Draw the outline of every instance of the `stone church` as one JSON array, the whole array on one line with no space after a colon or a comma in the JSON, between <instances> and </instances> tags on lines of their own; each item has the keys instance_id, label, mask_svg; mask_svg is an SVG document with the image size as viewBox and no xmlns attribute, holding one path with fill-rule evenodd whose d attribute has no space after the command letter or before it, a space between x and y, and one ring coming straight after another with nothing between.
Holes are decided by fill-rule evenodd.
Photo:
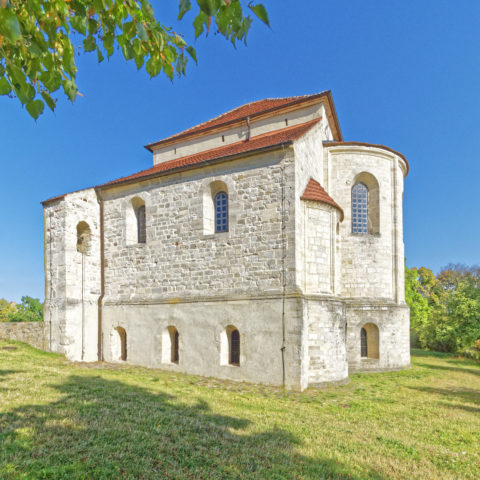
<instances>
[{"instance_id":1,"label":"stone church","mask_svg":"<svg viewBox=\"0 0 480 480\"><path fill-rule=\"evenodd\" d=\"M153 167L120 179L44 201L45 317L51 351L64 353L70 360L119 362L234 380L276 385L297 389L347 381L349 372L396 370L409 367L409 310L404 300L403 186L409 167L404 155L382 145L344 141L330 91L317 94L252 102L184 131L145 146L153 155Z\"/></svg>"}]
</instances>

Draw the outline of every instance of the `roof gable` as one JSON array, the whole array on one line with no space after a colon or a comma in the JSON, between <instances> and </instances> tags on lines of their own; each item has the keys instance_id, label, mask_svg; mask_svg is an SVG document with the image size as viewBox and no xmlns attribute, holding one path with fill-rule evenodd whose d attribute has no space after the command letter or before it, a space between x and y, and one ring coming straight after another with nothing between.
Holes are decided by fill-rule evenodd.
<instances>
[{"instance_id":1,"label":"roof gable","mask_svg":"<svg viewBox=\"0 0 480 480\"><path fill-rule=\"evenodd\" d=\"M217 128L227 127L237 122L245 121L249 118L276 112L280 110L309 102L323 99L327 100L333 121L337 139L342 141L342 136L330 90L315 94L272 99L265 99L251 102L236 108L207 121L199 124L181 132L149 144L144 147L150 151L161 145L171 143L187 137L199 135Z\"/></svg>"}]
</instances>

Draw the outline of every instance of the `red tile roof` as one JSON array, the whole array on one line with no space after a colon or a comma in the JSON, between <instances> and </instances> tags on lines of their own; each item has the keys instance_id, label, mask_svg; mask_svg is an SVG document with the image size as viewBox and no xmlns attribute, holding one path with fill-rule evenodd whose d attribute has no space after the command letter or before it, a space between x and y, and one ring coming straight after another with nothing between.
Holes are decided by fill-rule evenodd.
<instances>
[{"instance_id":1,"label":"red tile roof","mask_svg":"<svg viewBox=\"0 0 480 480\"><path fill-rule=\"evenodd\" d=\"M144 147L151 151L155 147L163 143L187 136L202 132L213 128L244 120L248 117L251 117L300 103L318 98L325 97L329 100L336 125L335 126L341 139L340 129L336 115L330 90L315 94L290 97L260 100L243 105L181 132L156 142L150 143Z\"/></svg>"},{"instance_id":2,"label":"red tile roof","mask_svg":"<svg viewBox=\"0 0 480 480\"><path fill-rule=\"evenodd\" d=\"M324 189L317 181L312 178L310 179L301 198L301 200L319 201L330 205L336 208L340 211L341 215L341 222L344 218L344 213L342 208L332 199Z\"/></svg>"},{"instance_id":3,"label":"red tile roof","mask_svg":"<svg viewBox=\"0 0 480 480\"><path fill-rule=\"evenodd\" d=\"M318 123L321 119L315 119L310 121L253 137L248 140L242 141L172 160L157 164L153 167L128 176L117 179L95 187L100 189L104 187L113 186L120 184L143 180L157 176L200 167L211 162L228 160L239 155L272 148L291 143L306 133ZM44 204L64 198L68 194L63 194L46 200L41 203Z\"/></svg>"},{"instance_id":4,"label":"red tile roof","mask_svg":"<svg viewBox=\"0 0 480 480\"><path fill-rule=\"evenodd\" d=\"M159 174L171 173L175 171L193 168L197 166L201 166L211 161L225 159L242 154L290 143L303 135L319 122L319 119L315 119L308 122L285 128L253 137L249 140L245 140L176 159L160 163L149 169L100 185L100 187L104 187L142 179L155 176Z\"/></svg>"}]
</instances>

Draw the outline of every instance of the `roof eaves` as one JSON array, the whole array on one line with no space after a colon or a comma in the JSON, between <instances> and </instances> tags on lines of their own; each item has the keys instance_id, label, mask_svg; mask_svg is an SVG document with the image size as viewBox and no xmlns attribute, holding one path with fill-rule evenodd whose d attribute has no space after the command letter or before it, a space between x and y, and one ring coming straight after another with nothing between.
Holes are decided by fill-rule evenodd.
<instances>
[{"instance_id":1,"label":"roof eaves","mask_svg":"<svg viewBox=\"0 0 480 480\"><path fill-rule=\"evenodd\" d=\"M210 165L217 164L233 160L237 158L249 156L256 154L279 149L281 147L290 146L294 140L287 140L279 143L264 147L260 147L256 149L224 156L209 160L205 160L195 164L184 165L166 170L156 172L143 176L134 177L111 181L96 187L95 188L99 190L107 188L112 188L117 186L130 184L172 174L204 167Z\"/></svg>"}]
</instances>

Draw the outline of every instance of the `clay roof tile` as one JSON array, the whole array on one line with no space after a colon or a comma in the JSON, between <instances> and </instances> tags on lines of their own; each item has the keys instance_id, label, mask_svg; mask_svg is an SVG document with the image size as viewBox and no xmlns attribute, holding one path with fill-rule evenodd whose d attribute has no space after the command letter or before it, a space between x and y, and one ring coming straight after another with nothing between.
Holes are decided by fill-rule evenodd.
<instances>
[{"instance_id":1,"label":"clay roof tile","mask_svg":"<svg viewBox=\"0 0 480 480\"><path fill-rule=\"evenodd\" d=\"M320 183L312 178L311 177L301 198L301 200L317 201L328 204L339 210L341 214L341 222L344 218L344 214L343 210L328 194L320 184Z\"/></svg>"}]
</instances>

